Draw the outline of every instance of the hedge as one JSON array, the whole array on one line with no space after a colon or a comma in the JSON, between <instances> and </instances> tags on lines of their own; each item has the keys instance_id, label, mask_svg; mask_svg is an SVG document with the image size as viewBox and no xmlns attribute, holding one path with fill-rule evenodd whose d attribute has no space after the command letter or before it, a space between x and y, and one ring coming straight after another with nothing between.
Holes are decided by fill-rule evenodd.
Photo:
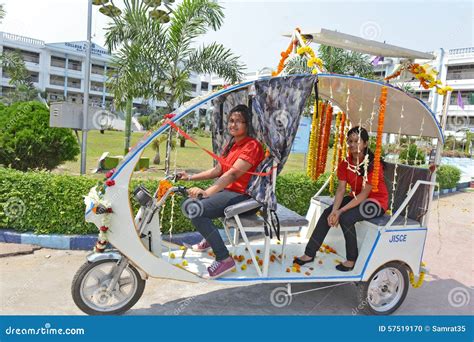
<instances>
[{"instance_id":1,"label":"hedge","mask_svg":"<svg viewBox=\"0 0 474 342\"><path fill-rule=\"evenodd\" d=\"M38 234L82 234L97 233L97 228L93 225L84 221L84 206L83 196L87 194L90 188L97 184L97 180L86 176L59 175L46 172L23 172L5 168L0 168L0 204L3 208L0 212L0 228L14 229L18 231L33 231ZM280 203L304 216L310 204L310 199L322 185L328 175L324 175L314 182L304 175L300 174L286 174L278 177L276 192ZM195 230L189 220L181 212L182 197L176 196L173 233L177 233ZM150 190L156 189L159 180L131 180L131 190L141 183ZM163 232L168 232L171 209L170 201L165 207L163 219ZM202 182L182 183L182 185L204 187L208 186L211 181ZM135 210L139 208L133 199L132 204ZM20 215L14 216L18 210ZM327 195L327 190L323 193Z\"/></svg>"},{"instance_id":2,"label":"hedge","mask_svg":"<svg viewBox=\"0 0 474 342\"><path fill-rule=\"evenodd\" d=\"M437 169L436 179L439 184L441 189L448 189L455 188L461 177L461 173L460 169L454 166L450 165L442 165Z\"/></svg>"}]
</instances>

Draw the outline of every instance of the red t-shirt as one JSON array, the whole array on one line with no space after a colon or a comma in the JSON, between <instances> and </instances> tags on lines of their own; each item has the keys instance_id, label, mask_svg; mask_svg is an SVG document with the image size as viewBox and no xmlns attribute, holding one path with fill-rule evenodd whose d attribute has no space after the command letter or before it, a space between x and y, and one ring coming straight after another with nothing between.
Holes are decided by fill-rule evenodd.
<instances>
[{"instance_id":1,"label":"red t-shirt","mask_svg":"<svg viewBox=\"0 0 474 342\"><path fill-rule=\"evenodd\" d=\"M338 179L342 181L346 181L351 187L352 192L351 192L350 196L354 198L353 193L358 194L362 191L363 179L363 175L358 175L354 172L348 168L348 164L346 161L342 161L338 166L337 175ZM378 192L371 191L368 196L369 199L373 199L379 203L384 210L388 210L388 193L384 178L383 165L381 165L379 173L379 177ZM368 173L368 177L367 181L370 185L372 182L373 170ZM351 165L353 165L351 161Z\"/></svg>"},{"instance_id":2,"label":"red t-shirt","mask_svg":"<svg viewBox=\"0 0 474 342\"><path fill-rule=\"evenodd\" d=\"M246 161L253 166L247 172L255 172L257 166L261 163L264 158L263 146L255 138L247 137L238 142L234 143L226 157L223 157L227 165L220 163L223 173L227 172L238 159L241 159ZM244 194L252 175L248 173L245 173L234 182L227 186L226 189L235 192Z\"/></svg>"}]
</instances>

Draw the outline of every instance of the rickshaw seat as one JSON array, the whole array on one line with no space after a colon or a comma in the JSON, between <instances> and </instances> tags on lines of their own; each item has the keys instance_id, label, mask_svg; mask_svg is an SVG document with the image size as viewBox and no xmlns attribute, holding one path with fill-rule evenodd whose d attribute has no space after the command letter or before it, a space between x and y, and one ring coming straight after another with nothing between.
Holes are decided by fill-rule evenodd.
<instances>
[{"instance_id":1,"label":"rickshaw seat","mask_svg":"<svg viewBox=\"0 0 474 342\"><path fill-rule=\"evenodd\" d=\"M246 232L264 233L264 219L257 213L262 205L253 199L250 199L228 207L224 211L225 216L224 227L227 235L233 246L236 246L239 242L239 235L241 235L244 241L259 275L264 277L268 275L270 247L270 237L265 235L264 257L263 272L256 261L256 257L251 247ZM280 232L283 233L283 240L281 253L283 257L288 232L296 232L300 230L302 226L308 225L306 218L278 203L276 213L280 226ZM234 239L230 238L229 228L234 226Z\"/></svg>"}]
</instances>

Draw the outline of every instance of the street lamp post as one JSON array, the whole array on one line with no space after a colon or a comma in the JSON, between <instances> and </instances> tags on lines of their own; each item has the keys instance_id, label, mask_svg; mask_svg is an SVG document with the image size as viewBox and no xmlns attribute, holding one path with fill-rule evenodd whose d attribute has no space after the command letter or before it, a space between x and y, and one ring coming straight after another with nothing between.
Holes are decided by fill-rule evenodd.
<instances>
[{"instance_id":1,"label":"street lamp post","mask_svg":"<svg viewBox=\"0 0 474 342\"><path fill-rule=\"evenodd\" d=\"M87 32L87 41L85 55L85 69L84 86L83 109L82 141L81 150L81 169L80 171L81 175L86 174L86 159L87 151L88 119L89 88L91 60L91 37L92 15L92 0L88 0L88 9Z\"/></svg>"}]
</instances>

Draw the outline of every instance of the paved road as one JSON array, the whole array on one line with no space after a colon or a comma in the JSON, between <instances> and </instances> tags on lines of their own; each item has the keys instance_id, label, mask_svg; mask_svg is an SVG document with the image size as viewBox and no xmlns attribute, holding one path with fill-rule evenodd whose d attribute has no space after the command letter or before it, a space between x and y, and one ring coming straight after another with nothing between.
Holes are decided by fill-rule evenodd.
<instances>
[{"instance_id":1,"label":"paved road","mask_svg":"<svg viewBox=\"0 0 474 342\"><path fill-rule=\"evenodd\" d=\"M406 300L396 314L403 315L474 315L473 240L474 214L474 193L457 193L434 202L424 260L430 269L430 274L422 287L418 289L410 288ZM319 315L345 315L358 314L354 286L350 284L295 296L289 307L277 308L270 303L270 294L273 289L281 285L272 284L242 287L190 284L167 280L149 279L144 294L139 302L126 314L135 315L265 315L306 314ZM70 315L83 314L73 303L70 293L71 281L75 272L85 260L86 252L40 249L31 254L0 258L0 314L5 315L17 314L22 315L34 314L39 315ZM302 284L293 286L293 291L307 290L319 285Z\"/></svg>"}]
</instances>

